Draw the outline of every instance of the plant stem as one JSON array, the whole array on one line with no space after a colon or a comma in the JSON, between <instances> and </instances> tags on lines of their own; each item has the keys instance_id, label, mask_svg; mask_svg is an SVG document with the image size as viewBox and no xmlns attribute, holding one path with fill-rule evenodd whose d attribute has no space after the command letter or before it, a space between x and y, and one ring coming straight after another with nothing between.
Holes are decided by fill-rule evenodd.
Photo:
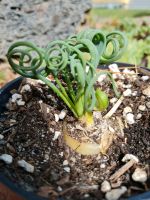
<instances>
[{"instance_id":1,"label":"plant stem","mask_svg":"<svg viewBox=\"0 0 150 200\"><path fill-rule=\"evenodd\" d=\"M37 78L38 78L44 82L46 84L60 97L66 104L73 113L76 118L78 118L78 116L75 109L74 105L71 101L70 99L70 103L64 94L61 92L60 91L51 81L39 74L37 74Z\"/></svg>"}]
</instances>

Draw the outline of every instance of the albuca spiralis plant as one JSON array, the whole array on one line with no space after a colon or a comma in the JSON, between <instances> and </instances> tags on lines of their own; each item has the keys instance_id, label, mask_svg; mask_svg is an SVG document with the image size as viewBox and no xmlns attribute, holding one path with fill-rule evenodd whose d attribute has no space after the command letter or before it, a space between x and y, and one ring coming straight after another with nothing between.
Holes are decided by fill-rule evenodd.
<instances>
[{"instance_id":1,"label":"albuca spiralis plant","mask_svg":"<svg viewBox=\"0 0 150 200\"><path fill-rule=\"evenodd\" d=\"M98 88L96 90L94 87L95 81L96 83L98 77L102 74L107 74L111 81L114 91L117 97L119 95L114 81L110 73L102 72L97 73L97 66L100 64L105 64L110 63L120 58L122 54L126 47L127 43L126 39L123 33L117 31L106 34L99 30L90 29L81 32L68 38L65 40L58 40L50 42L46 48L40 48L30 42L19 41L11 45L9 49L7 54L8 60L10 64L14 71L25 77L42 80L46 84L60 97L69 108L72 112L76 118L82 118L86 116L88 122L92 124L92 112L94 109L102 111L107 108L108 104L108 98L106 94ZM52 75L55 81L48 79L48 75ZM108 46L111 45L111 52L108 52Z\"/></svg>"}]
</instances>

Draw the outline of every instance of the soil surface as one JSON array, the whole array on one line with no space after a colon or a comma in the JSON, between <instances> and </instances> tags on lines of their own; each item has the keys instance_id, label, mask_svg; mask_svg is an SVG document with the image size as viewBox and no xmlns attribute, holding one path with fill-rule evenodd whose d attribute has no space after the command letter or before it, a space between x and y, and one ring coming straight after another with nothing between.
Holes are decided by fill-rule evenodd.
<instances>
[{"instance_id":1,"label":"soil surface","mask_svg":"<svg viewBox=\"0 0 150 200\"><path fill-rule=\"evenodd\" d=\"M0 141L0 155L5 154L10 154L13 158L13 162L7 165L1 158L0 163L0 170L15 183L18 184L27 191L33 191L42 196L52 199L56 199L62 197L67 200L84 199L92 200L109 199L106 192L102 192L101 185L105 179L110 183L111 187L110 191L125 185L126 190L120 199L124 199L130 196L150 190L150 111L150 96L144 91L150 87L149 76L146 81L141 74L137 74L130 70L126 73L114 74L120 92L124 96L119 107L112 116L105 120L106 115L115 105L117 100L114 95L110 82L106 79L101 82L97 82L97 87L103 88L109 96L110 102L108 109L100 114L101 118L100 121L95 117L95 125L85 133L86 128L84 124L77 121L72 114L49 88L39 81L24 80L18 91L12 90L12 97L7 104L8 110L3 118L0 119L0 133L3 137ZM70 135L77 139L84 141L88 138L98 143L102 133L98 128L104 121L107 122L109 131L114 134L112 140L106 151L98 154L89 156L79 154L66 145L63 138L64 134L63 129L65 123L67 127ZM127 154L132 154L139 159L138 163L135 162L130 168L123 173L116 179L111 179L112 175L126 164L121 159ZM147 175L147 181L135 181L132 176L133 173L137 167L145 171ZM19 160L23 160L32 166L32 171L28 172L22 167L17 166ZM130 123L126 118L125 107L131 107L129 114L133 114L134 122ZM21 100L22 104L13 99L13 94L21 94ZM67 114L63 119L57 119L62 110ZM126 96L124 92L131 89L131 94ZM93 112L96 117L97 112Z\"/></svg>"}]
</instances>

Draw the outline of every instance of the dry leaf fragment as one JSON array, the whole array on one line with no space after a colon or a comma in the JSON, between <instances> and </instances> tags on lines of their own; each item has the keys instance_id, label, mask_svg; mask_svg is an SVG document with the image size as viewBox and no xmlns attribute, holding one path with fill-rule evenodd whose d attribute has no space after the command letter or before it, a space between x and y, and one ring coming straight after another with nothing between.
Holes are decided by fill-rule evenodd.
<instances>
[{"instance_id":1,"label":"dry leaf fragment","mask_svg":"<svg viewBox=\"0 0 150 200\"><path fill-rule=\"evenodd\" d=\"M100 151L102 154L106 154L106 153L108 149L111 145L113 141L114 137L114 134L111 132L106 132L102 134L100 141Z\"/></svg>"}]
</instances>

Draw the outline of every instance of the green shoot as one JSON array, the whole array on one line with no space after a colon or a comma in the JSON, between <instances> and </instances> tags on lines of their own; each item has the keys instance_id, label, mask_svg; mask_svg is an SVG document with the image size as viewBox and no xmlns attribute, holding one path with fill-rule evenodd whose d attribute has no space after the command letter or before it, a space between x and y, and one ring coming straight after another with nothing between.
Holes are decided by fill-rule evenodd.
<instances>
[{"instance_id":1,"label":"green shoot","mask_svg":"<svg viewBox=\"0 0 150 200\"><path fill-rule=\"evenodd\" d=\"M44 49L39 48L33 44L29 42L17 42L12 45L9 49L7 54L8 60L13 70L25 77L42 80L46 84L60 97L72 112L76 118L80 118L84 116L88 113L92 113L94 109L102 111L107 108L108 104L108 98L106 94L99 89L95 90L94 86L96 82L98 77L102 72L98 74L96 69L99 64L105 64L113 62L120 58L126 47L127 43L126 39L122 33L117 31L106 34L99 30L89 29L69 38L65 40L57 40L49 43L47 47ZM111 80L115 94L118 96L119 95L114 81L111 74L105 72ZM48 75L53 75L54 81L47 79ZM112 48L111 52L107 52L107 48L110 44Z\"/></svg>"}]
</instances>

